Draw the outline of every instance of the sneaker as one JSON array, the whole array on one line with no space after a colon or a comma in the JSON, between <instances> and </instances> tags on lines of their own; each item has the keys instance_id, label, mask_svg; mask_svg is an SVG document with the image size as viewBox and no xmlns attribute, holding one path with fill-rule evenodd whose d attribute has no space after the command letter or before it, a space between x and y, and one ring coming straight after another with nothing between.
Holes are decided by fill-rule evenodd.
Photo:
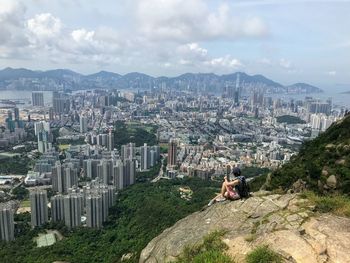
<instances>
[{"instance_id":1,"label":"sneaker","mask_svg":"<svg viewBox=\"0 0 350 263\"><path fill-rule=\"evenodd\" d=\"M208 203L207 207L208 205L208 207L214 204L215 200L216 199L212 200Z\"/></svg>"},{"instance_id":2,"label":"sneaker","mask_svg":"<svg viewBox=\"0 0 350 263\"><path fill-rule=\"evenodd\" d=\"M226 200L226 198L224 197L219 197L215 200L218 202L222 202Z\"/></svg>"}]
</instances>

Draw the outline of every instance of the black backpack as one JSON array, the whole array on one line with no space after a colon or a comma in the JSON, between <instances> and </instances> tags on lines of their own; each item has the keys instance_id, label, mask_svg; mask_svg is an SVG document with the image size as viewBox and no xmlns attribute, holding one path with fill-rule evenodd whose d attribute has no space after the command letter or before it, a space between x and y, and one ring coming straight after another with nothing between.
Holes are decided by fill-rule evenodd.
<instances>
[{"instance_id":1,"label":"black backpack","mask_svg":"<svg viewBox=\"0 0 350 263\"><path fill-rule=\"evenodd\" d=\"M250 193L249 185L247 184L246 179L244 176L239 176L235 178L241 181L240 182L238 185L236 185L235 189L238 193L241 199L249 197Z\"/></svg>"}]
</instances>

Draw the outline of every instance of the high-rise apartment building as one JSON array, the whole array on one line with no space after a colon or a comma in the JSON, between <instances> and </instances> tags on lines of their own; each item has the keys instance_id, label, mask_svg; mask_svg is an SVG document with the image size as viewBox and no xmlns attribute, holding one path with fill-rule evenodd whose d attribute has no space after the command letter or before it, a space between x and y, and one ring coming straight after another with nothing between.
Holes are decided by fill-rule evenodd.
<instances>
[{"instance_id":1,"label":"high-rise apartment building","mask_svg":"<svg viewBox=\"0 0 350 263\"><path fill-rule=\"evenodd\" d=\"M177 144L176 140L170 140L169 144L168 145L168 161L167 165L171 166L175 166L177 162Z\"/></svg>"},{"instance_id":2,"label":"high-rise apartment building","mask_svg":"<svg viewBox=\"0 0 350 263\"><path fill-rule=\"evenodd\" d=\"M63 221L64 219L64 196L59 194L60 195L56 195L51 198L51 213L52 221L56 222L59 221Z\"/></svg>"},{"instance_id":3,"label":"high-rise apartment building","mask_svg":"<svg viewBox=\"0 0 350 263\"><path fill-rule=\"evenodd\" d=\"M81 117L80 115L80 133L86 133L88 129L88 121L87 117L86 117L82 115Z\"/></svg>"},{"instance_id":4,"label":"high-rise apartment building","mask_svg":"<svg viewBox=\"0 0 350 263\"><path fill-rule=\"evenodd\" d=\"M0 204L0 239L4 241L10 241L14 240L14 212L10 204Z\"/></svg>"},{"instance_id":5,"label":"high-rise apartment building","mask_svg":"<svg viewBox=\"0 0 350 263\"><path fill-rule=\"evenodd\" d=\"M72 228L77 227L81 225L82 205L83 196L80 194L73 193L68 195L64 196L64 218L65 224L68 228Z\"/></svg>"},{"instance_id":6,"label":"high-rise apartment building","mask_svg":"<svg viewBox=\"0 0 350 263\"><path fill-rule=\"evenodd\" d=\"M35 106L40 106L40 107L44 106L44 97L43 92L32 92L32 105Z\"/></svg>"},{"instance_id":7,"label":"high-rise apartment building","mask_svg":"<svg viewBox=\"0 0 350 263\"><path fill-rule=\"evenodd\" d=\"M47 195L47 190L36 189L30 193L31 213L31 225L34 227L40 226L47 222L48 220L48 216Z\"/></svg>"},{"instance_id":8,"label":"high-rise apartment building","mask_svg":"<svg viewBox=\"0 0 350 263\"><path fill-rule=\"evenodd\" d=\"M96 193L97 194L91 194L86 197L86 222L88 227L95 228L101 228L102 226L103 221L102 216L102 196Z\"/></svg>"}]
</instances>

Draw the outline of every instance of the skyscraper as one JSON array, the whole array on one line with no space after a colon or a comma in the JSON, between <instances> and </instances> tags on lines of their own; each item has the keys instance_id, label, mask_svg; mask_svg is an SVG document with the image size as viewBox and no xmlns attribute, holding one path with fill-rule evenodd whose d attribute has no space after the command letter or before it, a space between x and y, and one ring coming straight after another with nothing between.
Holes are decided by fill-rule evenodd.
<instances>
[{"instance_id":1,"label":"skyscraper","mask_svg":"<svg viewBox=\"0 0 350 263\"><path fill-rule=\"evenodd\" d=\"M102 196L96 193L97 194L91 194L86 197L86 214L87 220L86 222L88 227L95 228L101 228L103 223L102 216Z\"/></svg>"},{"instance_id":2,"label":"skyscraper","mask_svg":"<svg viewBox=\"0 0 350 263\"><path fill-rule=\"evenodd\" d=\"M171 166L175 166L177 162L177 142L174 140L170 140L169 144L168 145L168 161L167 165Z\"/></svg>"},{"instance_id":3,"label":"skyscraper","mask_svg":"<svg viewBox=\"0 0 350 263\"><path fill-rule=\"evenodd\" d=\"M150 168L150 149L145 142L144 146L140 147L141 153L141 167L140 167L142 171Z\"/></svg>"},{"instance_id":4,"label":"skyscraper","mask_svg":"<svg viewBox=\"0 0 350 263\"><path fill-rule=\"evenodd\" d=\"M82 115L80 117L80 133L86 133L87 131L87 121L88 121L87 117L86 117Z\"/></svg>"},{"instance_id":5,"label":"skyscraper","mask_svg":"<svg viewBox=\"0 0 350 263\"><path fill-rule=\"evenodd\" d=\"M43 92L32 92L32 105L35 106L40 106L40 107L44 106L44 99Z\"/></svg>"},{"instance_id":6,"label":"skyscraper","mask_svg":"<svg viewBox=\"0 0 350 263\"><path fill-rule=\"evenodd\" d=\"M51 198L51 211L52 221L56 222L59 221L63 221L64 219L64 196L62 195L56 195Z\"/></svg>"},{"instance_id":7,"label":"skyscraper","mask_svg":"<svg viewBox=\"0 0 350 263\"><path fill-rule=\"evenodd\" d=\"M81 225L82 205L82 195L80 194L73 193L66 196L64 196L64 218L65 224L68 228L72 228L77 227Z\"/></svg>"},{"instance_id":8,"label":"skyscraper","mask_svg":"<svg viewBox=\"0 0 350 263\"><path fill-rule=\"evenodd\" d=\"M53 191L61 193L67 193L69 188L71 188L76 185L78 184L78 172L77 170L72 163L64 164L63 166L58 160L55 165L56 166L52 168L52 185Z\"/></svg>"},{"instance_id":9,"label":"skyscraper","mask_svg":"<svg viewBox=\"0 0 350 263\"><path fill-rule=\"evenodd\" d=\"M59 93L57 92L53 92L53 98L52 96L53 104L53 109L54 113L59 114L68 113L70 109L70 101L68 97L64 94Z\"/></svg>"},{"instance_id":10,"label":"skyscraper","mask_svg":"<svg viewBox=\"0 0 350 263\"><path fill-rule=\"evenodd\" d=\"M14 109L14 116L16 121L18 121L20 118L19 114L19 110L16 106Z\"/></svg>"},{"instance_id":11,"label":"skyscraper","mask_svg":"<svg viewBox=\"0 0 350 263\"><path fill-rule=\"evenodd\" d=\"M122 161L121 160L117 160L116 164L113 167L113 184L118 190L122 190L124 187L124 165Z\"/></svg>"},{"instance_id":12,"label":"skyscraper","mask_svg":"<svg viewBox=\"0 0 350 263\"><path fill-rule=\"evenodd\" d=\"M48 220L48 216L47 195L47 190L36 189L30 193L31 213L31 223L32 227L40 226L47 222Z\"/></svg>"},{"instance_id":13,"label":"skyscraper","mask_svg":"<svg viewBox=\"0 0 350 263\"><path fill-rule=\"evenodd\" d=\"M111 129L108 134L108 137L107 148L110 152L111 151L114 149L114 134Z\"/></svg>"},{"instance_id":14,"label":"skyscraper","mask_svg":"<svg viewBox=\"0 0 350 263\"><path fill-rule=\"evenodd\" d=\"M10 241L14 240L14 218L13 211L12 207L8 204L0 204L0 236L1 240L6 241Z\"/></svg>"},{"instance_id":15,"label":"skyscraper","mask_svg":"<svg viewBox=\"0 0 350 263\"><path fill-rule=\"evenodd\" d=\"M35 126L35 135L37 136L38 146L38 150L40 153L44 153L51 149L52 147L52 136L50 128L50 123L43 121L39 122L36 122L34 128Z\"/></svg>"}]
</instances>

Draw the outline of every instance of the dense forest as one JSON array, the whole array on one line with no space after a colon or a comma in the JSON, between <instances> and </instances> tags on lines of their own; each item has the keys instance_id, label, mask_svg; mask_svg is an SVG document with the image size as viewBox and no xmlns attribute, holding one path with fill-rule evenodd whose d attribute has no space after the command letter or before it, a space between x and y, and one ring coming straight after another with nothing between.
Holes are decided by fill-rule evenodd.
<instances>
[{"instance_id":1,"label":"dense forest","mask_svg":"<svg viewBox=\"0 0 350 263\"><path fill-rule=\"evenodd\" d=\"M298 117L290 115L285 115L277 117L277 122L279 123L296 124L305 124L306 122Z\"/></svg>"},{"instance_id":2,"label":"dense forest","mask_svg":"<svg viewBox=\"0 0 350 263\"><path fill-rule=\"evenodd\" d=\"M308 189L318 192L322 192L327 179L333 174L336 179L336 191L340 193L350 194L350 116L348 116L334 124L325 132L320 135L314 140L304 143L297 156L292 157L291 161L272 173L271 178L268 184L268 189L274 189L278 188L287 189L296 181L300 179L304 180L307 184Z\"/></svg>"},{"instance_id":3,"label":"dense forest","mask_svg":"<svg viewBox=\"0 0 350 263\"><path fill-rule=\"evenodd\" d=\"M120 192L116 203L110 210L110 215L103 229L95 230L82 227L69 232L62 224L49 224L44 227L48 229L57 229L64 235L64 239L49 247L37 248L34 239L42 229L31 230L28 224L30 220L30 214L24 214L16 218L17 223L16 230L21 232L17 234L15 241L7 243L0 243L0 261L13 263L20 262L34 263L42 262L65 261L82 263L87 262L119 262L123 255L129 254L130 258L127 262L137 262L141 251L149 241L180 219L202 208L219 188L218 183L206 181L196 178L185 178L187 179L166 180L155 183L138 183ZM186 186L192 189L193 193L192 198L188 200L182 198L178 188L182 186Z\"/></svg>"},{"instance_id":4,"label":"dense forest","mask_svg":"<svg viewBox=\"0 0 350 263\"><path fill-rule=\"evenodd\" d=\"M122 122L123 121L118 121L115 125L114 135L116 148L119 149L123 145L131 142L136 144L136 147L142 146L145 142L149 145L157 145L157 140L155 135L156 131L156 127L151 125L144 125L140 126L139 124Z\"/></svg>"}]
</instances>

